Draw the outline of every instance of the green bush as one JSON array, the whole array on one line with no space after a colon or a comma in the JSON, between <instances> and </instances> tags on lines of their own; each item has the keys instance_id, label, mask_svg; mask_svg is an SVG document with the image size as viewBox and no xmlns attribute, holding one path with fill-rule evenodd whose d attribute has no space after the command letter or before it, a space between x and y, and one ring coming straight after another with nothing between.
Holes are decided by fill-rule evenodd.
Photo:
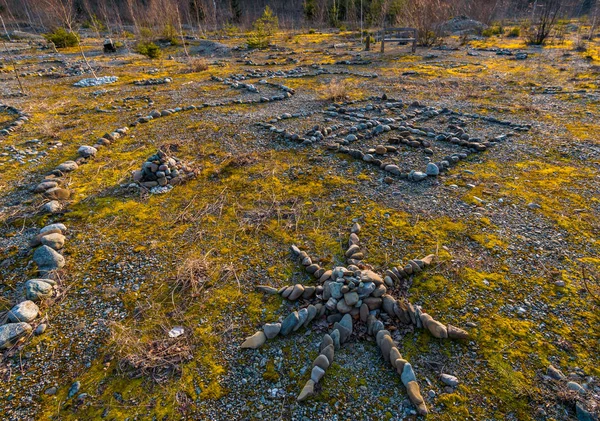
<instances>
[{"instance_id":1,"label":"green bush","mask_svg":"<svg viewBox=\"0 0 600 421\"><path fill-rule=\"evenodd\" d=\"M160 57L161 53L160 47L152 42L139 42L136 47L136 51L141 54L146 56L151 59L155 59Z\"/></svg>"},{"instance_id":2,"label":"green bush","mask_svg":"<svg viewBox=\"0 0 600 421\"><path fill-rule=\"evenodd\" d=\"M253 23L253 29L247 41L247 45L251 48L256 48L263 49L268 47L272 36L278 28L278 18L273 13L269 6L266 6L262 16Z\"/></svg>"},{"instance_id":3,"label":"green bush","mask_svg":"<svg viewBox=\"0 0 600 421\"><path fill-rule=\"evenodd\" d=\"M161 40L166 41L171 43L171 45L179 45L181 42L176 29L172 24L169 23L164 26L161 38Z\"/></svg>"},{"instance_id":4,"label":"green bush","mask_svg":"<svg viewBox=\"0 0 600 421\"><path fill-rule=\"evenodd\" d=\"M499 25L495 25L487 28L482 31L482 36L487 37L489 37L497 35L502 35L504 32L503 27Z\"/></svg>"},{"instance_id":5,"label":"green bush","mask_svg":"<svg viewBox=\"0 0 600 421\"><path fill-rule=\"evenodd\" d=\"M520 29L519 27L515 27L511 29L510 30L507 34L507 37L514 38L516 38L520 36Z\"/></svg>"},{"instance_id":6,"label":"green bush","mask_svg":"<svg viewBox=\"0 0 600 421\"><path fill-rule=\"evenodd\" d=\"M79 36L74 32L68 32L64 27L60 27L44 35L45 39L50 42L54 43L57 48L61 48L72 47L77 45L79 41Z\"/></svg>"}]
</instances>

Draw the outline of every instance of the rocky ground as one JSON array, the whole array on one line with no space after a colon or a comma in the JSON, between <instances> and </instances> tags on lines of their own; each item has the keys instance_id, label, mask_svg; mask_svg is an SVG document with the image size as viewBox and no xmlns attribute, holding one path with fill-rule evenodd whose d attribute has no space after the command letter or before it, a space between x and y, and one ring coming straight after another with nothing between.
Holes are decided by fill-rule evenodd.
<instances>
[{"instance_id":1,"label":"rocky ground","mask_svg":"<svg viewBox=\"0 0 600 421\"><path fill-rule=\"evenodd\" d=\"M208 70L193 71L180 47L167 47L159 61L124 51L103 55L101 39L86 39L84 47L100 80L95 80L74 48L54 53L23 42L9 45L27 95L21 96L9 63L0 74L0 214L0 287L1 405L5 419L188 419L393 420L422 418L406 390L407 381L380 350L393 345L413 369L430 419L597 420L600 409L599 357L600 342L599 173L600 58L598 41L589 42L585 51L575 51L570 39L543 48L527 47L521 40L497 37L466 42L448 36L443 48L386 48L386 53L364 52L356 39L346 34L299 33L279 36L267 51L246 51L241 38L191 41L191 52L208 55ZM369 279L358 285L361 269L381 273L431 254L435 256L426 270L377 288L369 303L385 294L427 310L433 319L465 329L469 339L446 340L441 333L391 316L381 307L368 308L390 337L377 345L372 324L354 300ZM355 265L354 275L345 276L347 298L333 303L327 314L285 336L279 335L255 349L240 346L267 323L285 322L289 314L326 301L320 289L293 302L255 287L322 286L289 249L294 244L311 255L311 272ZM334 312L354 315L353 326L307 400L296 401L309 380L325 334L345 332ZM335 103L324 97L332 82L345 80L348 99ZM360 223L360 249L346 255L351 227Z\"/></svg>"}]
</instances>

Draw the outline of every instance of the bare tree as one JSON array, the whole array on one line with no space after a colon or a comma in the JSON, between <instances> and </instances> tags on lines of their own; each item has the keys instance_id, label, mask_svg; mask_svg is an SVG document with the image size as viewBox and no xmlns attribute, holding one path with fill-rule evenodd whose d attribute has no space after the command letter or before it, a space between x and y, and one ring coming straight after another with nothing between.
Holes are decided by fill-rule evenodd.
<instances>
[{"instance_id":1,"label":"bare tree","mask_svg":"<svg viewBox=\"0 0 600 421\"><path fill-rule=\"evenodd\" d=\"M534 3L532 13L532 20L528 38L529 43L536 45L542 45L547 39L555 25L562 7L562 0L547 0L543 3L540 3L536 0ZM535 15L539 8L540 12L537 15L537 19Z\"/></svg>"}]
</instances>

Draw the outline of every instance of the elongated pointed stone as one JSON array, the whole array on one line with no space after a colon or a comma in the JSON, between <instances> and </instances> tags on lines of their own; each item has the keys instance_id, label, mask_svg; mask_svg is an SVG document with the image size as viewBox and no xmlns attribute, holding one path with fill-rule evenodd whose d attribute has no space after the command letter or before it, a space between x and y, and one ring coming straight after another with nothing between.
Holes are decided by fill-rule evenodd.
<instances>
[{"instance_id":1,"label":"elongated pointed stone","mask_svg":"<svg viewBox=\"0 0 600 421\"><path fill-rule=\"evenodd\" d=\"M332 345L335 343L329 334L324 334L322 342L321 342L319 351L322 352L327 346Z\"/></svg>"},{"instance_id":2,"label":"elongated pointed stone","mask_svg":"<svg viewBox=\"0 0 600 421\"><path fill-rule=\"evenodd\" d=\"M303 401L310 397L310 396L314 394L314 388L315 382L312 380L308 380L301 392L297 398L297 401Z\"/></svg>"},{"instance_id":3,"label":"elongated pointed stone","mask_svg":"<svg viewBox=\"0 0 600 421\"><path fill-rule=\"evenodd\" d=\"M256 349L260 347L265 343L267 339L263 331L258 331L253 335L249 337L242 343L241 348L245 348Z\"/></svg>"},{"instance_id":4,"label":"elongated pointed stone","mask_svg":"<svg viewBox=\"0 0 600 421\"><path fill-rule=\"evenodd\" d=\"M415 381L411 381L406 385L408 397L415 406L419 415L425 415L429 412L427 408L422 397L418 383Z\"/></svg>"},{"instance_id":5,"label":"elongated pointed stone","mask_svg":"<svg viewBox=\"0 0 600 421\"><path fill-rule=\"evenodd\" d=\"M405 363L403 369L401 376L401 380L406 387L411 381L416 381L416 377L414 372L410 363Z\"/></svg>"},{"instance_id":6,"label":"elongated pointed stone","mask_svg":"<svg viewBox=\"0 0 600 421\"><path fill-rule=\"evenodd\" d=\"M455 339L466 339L469 337L469 333L464 330L449 324L446 327L448 335L448 338Z\"/></svg>"},{"instance_id":7,"label":"elongated pointed stone","mask_svg":"<svg viewBox=\"0 0 600 421\"><path fill-rule=\"evenodd\" d=\"M258 290L264 293L274 295L278 294L279 290L275 288L268 286L262 285L260 285L256 287Z\"/></svg>"},{"instance_id":8,"label":"elongated pointed stone","mask_svg":"<svg viewBox=\"0 0 600 421\"><path fill-rule=\"evenodd\" d=\"M389 360L393 367L396 368L396 360L398 360L402 359L402 357L398 349L395 346L391 348L389 354Z\"/></svg>"},{"instance_id":9,"label":"elongated pointed stone","mask_svg":"<svg viewBox=\"0 0 600 421\"><path fill-rule=\"evenodd\" d=\"M294 311L287 316L282 323L282 325L280 333L282 336L286 336L290 333L292 332L293 328L297 325L299 321L298 312Z\"/></svg>"},{"instance_id":10,"label":"elongated pointed stone","mask_svg":"<svg viewBox=\"0 0 600 421\"><path fill-rule=\"evenodd\" d=\"M307 318L304 324L305 327L307 327L316 316L317 315L317 311L316 307L311 304L307 308Z\"/></svg>"},{"instance_id":11,"label":"elongated pointed stone","mask_svg":"<svg viewBox=\"0 0 600 421\"><path fill-rule=\"evenodd\" d=\"M333 361L335 352L333 343L324 348L321 352L321 354L325 356L331 364Z\"/></svg>"},{"instance_id":12,"label":"elongated pointed stone","mask_svg":"<svg viewBox=\"0 0 600 421\"><path fill-rule=\"evenodd\" d=\"M394 341L392 339L389 335L385 335L382 339L380 343L380 347L381 349L382 355L385 361L389 362L390 360L390 353L391 349L395 347Z\"/></svg>"},{"instance_id":13,"label":"elongated pointed stone","mask_svg":"<svg viewBox=\"0 0 600 421\"><path fill-rule=\"evenodd\" d=\"M302 308L302 309L298 311L298 323L294 326L293 331L297 331L303 325L304 325L308 317L308 311L306 308Z\"/></svg>"}]
</instances>

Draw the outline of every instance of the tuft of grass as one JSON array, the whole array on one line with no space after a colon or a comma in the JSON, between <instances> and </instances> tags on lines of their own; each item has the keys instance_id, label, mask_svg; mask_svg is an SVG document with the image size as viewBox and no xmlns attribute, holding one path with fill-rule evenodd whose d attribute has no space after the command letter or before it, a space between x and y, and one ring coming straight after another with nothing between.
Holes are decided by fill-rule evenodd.
<instances>
[{"instance_id":1,"label":"tuft of grass","mask_svg":"<svg viewBox=\"0 0 600 421\"><path fill-rule=\"evenodd\" d=\"M189 68L188 67L189 72L200 72L208 70L209 66L209 63L207 59L202 57L192 57L194 58L190 58L188 62Z\"/></svg>"},{"instance_id":2,"label":"tuft of grass","mask_svg":"<svg viewBox=\"0 0 600 421\"><path fill-rule=\"evenodd\" d=\"M322 99L333 101L339 101L348 99L349 95L349 87L348 82L344 80L332 79L329 83L323 86L320 90Z\"/></svg>"},{"instance_id":3,"label":"tuft of grass","mask_svg":"<svg viewBox=\"0 0 600 421\"><path fill-rule=\"evenodd\" d=\"M188 293L193 297L198 297L204 286L208 278L208 266L206 256L203 256L199 258L194 258L196 257L186 259L183 264L178 270L176 280L176 288L181 294Z\"/></svg>"}]
</instances>

